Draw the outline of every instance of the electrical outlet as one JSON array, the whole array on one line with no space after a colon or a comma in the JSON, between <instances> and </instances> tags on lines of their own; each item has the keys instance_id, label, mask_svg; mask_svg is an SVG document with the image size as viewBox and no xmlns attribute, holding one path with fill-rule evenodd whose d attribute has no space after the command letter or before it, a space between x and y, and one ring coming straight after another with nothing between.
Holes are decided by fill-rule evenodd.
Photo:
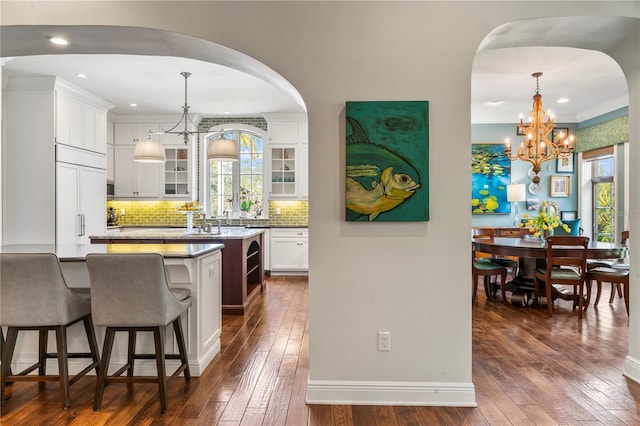
<instances>
[{"instance_id":1,"label":"electrical outlet","mask_svg":"<svg viewBox=\"0 0 640 426\"><path fill-rule=\"evenodd\" d=\"M380 331L378 333L378 350L381 351L389 351L391 350L390 345L390 332L386 332Z\"/></svg>"},{"instance_id":2,"label":"electrical outlet","mask_svg":"<svg viewBox=\"0 0 640 426\"><path fill-rule=\"evenodd\" d=\"M281 210L278 206L278 208L276 208L276 215L280 215L281 214Z\"/></svg>"},{"instance_id":3,"label":"electrical outlet","mask_svg":"<svg viewBox=\"0 0 640 426\"><path fill-rule=\"evenodd\" d=\"M120 216L124 216L125 214L125 210L126 209L122 208L120 210Z\"/></svg>"}]
</instances>

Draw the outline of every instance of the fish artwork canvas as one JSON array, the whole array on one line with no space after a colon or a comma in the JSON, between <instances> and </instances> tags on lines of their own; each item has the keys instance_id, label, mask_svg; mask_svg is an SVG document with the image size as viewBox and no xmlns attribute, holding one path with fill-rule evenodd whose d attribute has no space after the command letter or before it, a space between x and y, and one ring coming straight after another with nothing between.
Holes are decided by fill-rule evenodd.
<instances>
[{"instance_id":1,"label":"fish artwork canvas","mask_svg":"<svg viewBox=\"0 0 640 426\"><path fill-rule=\"evenodd\" d=\"M359 101L361 102L346 102L346 221L389 222L429 221L429 138L428 101Z\"/></svg>"},{"instance_id":2,"label":"fish artwork canvas","mask_svg":"<svg viewBox=\"0 0 640 426\"><path fill-rule=\"evenodd\" d=\"M472 163L471 167L472 183L472 195L471 204L472 214L490 215L493 214L509 214L511 211L511 204L507 199L507 186L511 180L511 161L506 155L504 149L504 144L472 144Z\"/></svg>"}]
</instances>

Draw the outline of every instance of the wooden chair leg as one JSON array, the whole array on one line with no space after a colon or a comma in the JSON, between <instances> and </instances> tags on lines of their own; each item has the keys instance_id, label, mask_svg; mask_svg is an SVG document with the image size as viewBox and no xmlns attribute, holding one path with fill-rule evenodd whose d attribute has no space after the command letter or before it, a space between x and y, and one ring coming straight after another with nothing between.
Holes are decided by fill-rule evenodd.
<instances>
[{"instance_id":1,"label":"wooden chair leg","mask_svg":"<svg viewBox=\"0 0 640 426\"><path fill-rule=\"evenodd\" d=\"M181 321L179 317L174 320L173 325L175 335L178 346L181 363L181 365L184 365L184 369L183 373L185 378L185 381L189 381L191 377L190 372L190 368L188 363L186 345Z\"/></svg>"},{"instance_id":2,"label":"wooden chair leg","mask_svg":"<svg viewBox=\"0 0 640 426\"><path fill-rule=\"evenodd\" d=\"M550 282L545 282L546 296L547 300L547 304L548 316L551 317L553 316L553 310L552 287Z\"/></svg>"},{"instance_id":3,"label":"wooden chair leg","mask_svg":"<svg viewBox=\"0 0 640 426\"><path fill-rule=\"evenodd\" d=\"M601 296L602 288L602 283L600 280L596 280L596 300L595 298L594 306L597 306L599 302Z\"/></svg>"},{"instance_id":4,"label":"wooden chair leg","mask_svg":"<svg viewBox=\"0 0 640 426\"><path fill-rule=\"evenodd\" d=\"M629 316L629 286L628 282L626 283L622 283L623 289L623 293L624 301L627 313Z\"/></svg>"},{"instance_id":5,"label":"wooden chair leg","mask_svg":"<svg viewBox=\"0 0 640 426\"><path fill-rule=\"evenodd\" d=\"M108 368L109 364L114 340L115 332L112 327L107 327L106 330L101 361L98 375L96 383L96 388L94 400L94 410L96 411L100 410L104 391L106 377L108 373Z\"/></svg>"},{"instance_id":6,"label":"wooden chair leg","mask_svg":"<svg viewBox=\"0 0 640 426\"><path fill-rule=\"evenodd\" d=\"M66 409L70 407L69 382L68 359L66 327L64 326L60 325L55 327L57 349L59 385L60 386L61 398L63 404L63 408Z\"/></svg>"},{"instance_id":7,"label":"wooden chair leg","mask_svg":"<svg viewBox=\"0 0 640 426\"><path fill-rule=\"evenodd\" d=\"M167 411L168 402L166 392L166 382L165 359L164 344L166 327L160 326L153 328L155 346L159 391L161 410L163 413Z\"/></svg>"}]
</instances>

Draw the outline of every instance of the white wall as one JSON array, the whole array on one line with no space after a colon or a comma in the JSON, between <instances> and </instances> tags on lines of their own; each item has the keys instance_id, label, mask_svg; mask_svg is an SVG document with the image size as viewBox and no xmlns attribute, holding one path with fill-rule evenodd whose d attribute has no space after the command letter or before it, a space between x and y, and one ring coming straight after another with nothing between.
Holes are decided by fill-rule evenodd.
<instances>
[{"instance_id":1,"label":"white wall","mask_svg":"<svg viewBox=\"0 0 640 426\"><path fill-rule=\"evenodd\" d=\"M98 3L32 2L2 3L2 24L93 24L144 26L180 32L214 41L252 56L280 73L300 91L309 111L310 301L310 369L307 398L312 402L449 405L474 405L475 398L471 373L471 308L469 250L470 140L470 113L471 71L475 51L485 35L500 24L522 18L580 13L640 16L637 2L544 2L505 2L489 3L479 2L197 2L186 4L175 2L102 2ZM344 223L344 102L359 100L428 100L430 104L430 221L425 223ZM635 73L629 84L632 100L630 107L632 165L639 162L639 97L637 39L617 53L630 55L625 64ZM637 309L640 305L637 289L632 288L631 359L640 359L640 342ZM391 331L392 352L376 351L377 330ZM640 232L638 191L631 191L632 232ZM640 265L640 242L632 242L632 264ZM632 287L638 287L638 269L632 267ZM632 171L632 186L640 181L638 168ZM249 31L238 31L232 27L240 22Z\"/></svg>"}]
</instances>

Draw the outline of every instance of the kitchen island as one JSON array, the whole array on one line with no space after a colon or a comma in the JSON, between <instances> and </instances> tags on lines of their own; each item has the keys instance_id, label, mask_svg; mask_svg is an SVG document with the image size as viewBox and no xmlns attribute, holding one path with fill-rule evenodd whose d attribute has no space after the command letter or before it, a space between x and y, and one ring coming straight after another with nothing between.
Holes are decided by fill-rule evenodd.
<instances>
[{"instance_id":1,"label":"kitchen island","mask_svg":"<svg viewBox=\"0 0 640 426\"><path fill-rule=\"evenodd\" d=\"M164 228L126 227L109 230L105 236L90 236L91 242L95 244L157 244L180 243L219 243L224 244L224 251L222 257L222 314L243 314L251 308L251 303L263 288L264 278L264 229L259 228L231 227L227 226L221 227L219 232L215 225L212 233L199 232L187 232L186 228Z\"/></svg>"},{"instance_id":2,"label":"kitchen island","mask_svg":"<svg viewBox=\"0 0 640 426\"><path fill-rule=\"evenodd\" d=\"M221 322L221 298L222 244L154 244L52 245L25 244L0 246L0 251L4 253L55 253L59 258L64 277L69 287L75 289L90 288L89 274L86 265L86 255L92 253L158 253L163 256L170 288L188 289L191 293L192 305L181 317L184 330L190 369L193 376L199 376L220 350ZM37 333L21 333L17 346L21 348L14 358L15 371L20 371L34 363L38 356L38 344ZM87 344L82 327L74 326L68 330L69 352L87 352ZM127 361L127 340L125 335L118 335L112 353L113 365L124 365ZM137 360L135 369L142 375L155 375L157 371L154 360ZM138 339L139 352L153 353L153 338L143 332ZM177 344L174 338L173 328L169 324L165 339L167 353L178 353ZM69 369L73 374L84 369L83 361L78 362L70 359ZM96 327L96 335L100 348L105 332L104 327ZM179 360L167 360L167 371L172 372L179 364ZM57 362L51 362L46 368L57 372ZM51 335L49 345L55 346L55 340Z\"/></svg>"}]
</instances>

